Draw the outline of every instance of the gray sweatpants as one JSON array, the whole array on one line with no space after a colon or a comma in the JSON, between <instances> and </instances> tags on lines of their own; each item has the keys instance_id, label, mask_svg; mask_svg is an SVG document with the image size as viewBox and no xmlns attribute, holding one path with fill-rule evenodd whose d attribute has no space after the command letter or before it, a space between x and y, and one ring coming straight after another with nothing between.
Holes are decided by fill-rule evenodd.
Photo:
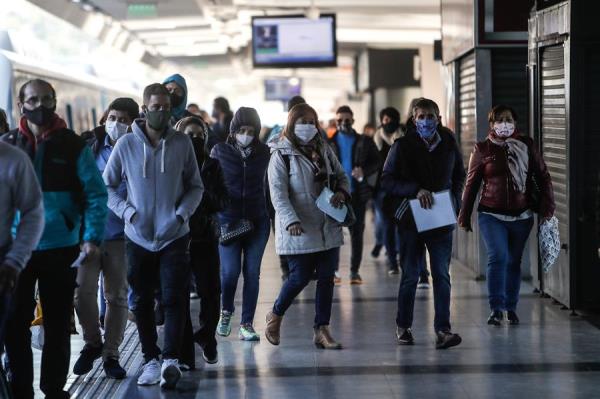
<instances>
[{"instance_id":1,"label":"gray sweatpants","mask_svg":"<svg viewBox=\"0 0 600 399\"><path fill-rule=\"evenodd\" d=\"M104 324L105 328L103 355L103 360L112 359L119 359L119 347L122 342L127 321L128 310L127 299L127 268L125 260L125 244L124 240L105 241L101 248L101 255L82 264L78 271L77 278L78 287L75 292L75 307L83 332L83 337L86 344L94 346L102 346L102 336L100 331L98 301L97 302L99 274L102 270L104 281L104 295L107 307Z\"/></svg>"}]
</instances>

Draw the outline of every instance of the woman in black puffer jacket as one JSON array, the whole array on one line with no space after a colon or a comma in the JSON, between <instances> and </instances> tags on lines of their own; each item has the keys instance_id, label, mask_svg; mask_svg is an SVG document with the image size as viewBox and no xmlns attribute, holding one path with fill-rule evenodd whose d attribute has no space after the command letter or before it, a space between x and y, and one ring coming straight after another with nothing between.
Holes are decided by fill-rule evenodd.
<instances>
[{"instance_id":1,"label":"woman in black puffer jacket","mask_svg":"<svg viewBox=\"0 0 600 399\"><path fill-rule=\"evenodd\" d=\"M204 360L209 363L217 363L217 342L215 338L216 327L219 320L220 304L220 265L218 247L218 234L216 214L227 207L229 200L222 172L219 163L209 157L208 126L203 120L197 117L186 117L178 122L175 129L190 136L193 145L205 190L201 203L190 220L190 260L191 268L195 282L195 290L201 302L199 317L200 330L193 334L191 320L189 316L185 332L182 357L182 363L194 369L194 341L202 347Z\"/></svg>"}]
</instances>

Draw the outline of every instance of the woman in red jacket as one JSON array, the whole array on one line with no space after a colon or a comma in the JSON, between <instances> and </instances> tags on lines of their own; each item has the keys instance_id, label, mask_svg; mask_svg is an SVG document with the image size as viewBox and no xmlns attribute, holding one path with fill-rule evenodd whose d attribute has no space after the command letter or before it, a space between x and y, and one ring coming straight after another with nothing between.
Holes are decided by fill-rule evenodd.
<instances>
[{"instance_id":1,"label":"woman in red jacket","mask_svg":"<svg viewBox=\"0 0 600 399\"><path fill-rule=\"evenodd\" d=\"M490 307L492 311L487 321L491 325L501 325L505 310L510 324L515 325L520 323L516 313L521 277L521 261L526 242L533 224L533 213L538 212L541 221L551 218L555 209L551 179L545 164L532 139L519 133L516 127L517 116L513 108L503 105L498 105L491 110L488 117L490 126L489 134L486 140L476 144L470 159L469 167L458 224L468 231L471 231L471 215L479 188L483 184L478 209L479 213L478 222L488 252L487 282Z\"/></svg>"}]
</instances>

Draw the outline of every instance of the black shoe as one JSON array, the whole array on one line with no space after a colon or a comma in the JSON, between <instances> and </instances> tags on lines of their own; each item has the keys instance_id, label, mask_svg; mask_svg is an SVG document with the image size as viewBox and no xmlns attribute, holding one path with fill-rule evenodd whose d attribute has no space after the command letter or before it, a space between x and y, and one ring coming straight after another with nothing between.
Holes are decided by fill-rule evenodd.
<instances>
[{"instance_id":1,"label":"black shoe","mask_svg":"<svg viewBox=\"0 0 600 399\"><path fill-rule=\"evenodd\" d=\"M500 311L495 310L497 311L492 311L492 312L488 318L487 323L489 325L500 326L502 323L503 317L503 313Z\"/></svg>"},{"instance_id":2,"label":"black shoe","mask_svg":"<svg viewBox=\"0 0 600 399\"><path fill-rule=\"evenodd\" d=\"M396 331L397 343L400 345L413 345L414 343L414 339L410 328L403 328L397 327Z\"/></svg>"},{"instance_id":3,"label":"black shoe","mask_svg":"<svg viewBox=\"0 0 600 399\"><path fill-rule=\"evenodd\" d=\"M207 346L202 348L203 352L202 356L206 363L210 364L214 364L218 362L218 352L216 346Z\"/></svg>"},{"instance_id":4,"label":"black shoe","mask_svg":"<svg viewBox=\"0 0 600 399\"><path fill-rule=\"evenodd\" d=\"M427 275L423 275L425 276L421 276L417 285L417 288L420 289L429 289L430 287L429 279Z\"/></svg>"},{"instance_id":5,"label":"black shoe","mask_svg":"<svg viewBox=\"0 0 600 399\"><path fill-rule=\"evenodd\" d=\"M521 322L520 321L517 315L514 311L507 311L507 318L508 320L510 325L517 325Z\"/></svg>"},{"instance_id":6,"label":"black shoe","mask_svg":"<svg viewBox=\"0 0 600 399\"><path fill-rule=\"evenodd\" d=\"M62 391L55 392L45 396L45 399L68 399L71 397L70 396L69 392L60 390Z\"/></svg>"},{"instance_id":7,"label":"black shoe","mask_svg":"<svg viewBox=\"0 0 600 399\"><path fill-rule=\"evenodd\" d=\"M73 368L73 373L76 375L83 375L88 373L92 370L94 361L101 357L103 346L95 347L86 344L80 353L80 356L76 362Z\"/></svg>"},{"instance_id":8,"label":"black shoe","mask_svg":"<svg viewBox=\"0 0 600 399\"><path fill-rule=\"evenodd\" d=\"M164 325L165 319L164 309L162 305L162 304L157 303L155 306L154 310L155 316L155 322L156 326L160 326Z\"/></svg>"},{"instance_id":9,"label":"black shoe","mask_svg":"<svg viewBox=\"0 0 600 399\"><path fill-rule=\"evenodd\" d=\"M449 331L440 331L436 333L437 337L436 344L436 349L446 349L458 345L462 342L462 338L457 334L452 333Z\"/></svg>"},{"instance_id":10,"label":"black shoe","mask_svg":"<svg viewBox=\"0 0 600 399\"><path fill-rule=\"evenodd\" d=\"M119 363L117 359L108 359L103 362L103 368L105 373L108 378L115 379L124 379L126 376L126 371Z\"/></svg>"},{"instance_id":11,"label":"black shoe","mask_svg":"<svg viewBox=\"0 0 600 399\"><path fill-rule=\"evenodd\" d=\"M371 252L371 256L375 258L378 258L380 254L382 247L382 245L375 245Z\"/></svg>"}]
</instances>

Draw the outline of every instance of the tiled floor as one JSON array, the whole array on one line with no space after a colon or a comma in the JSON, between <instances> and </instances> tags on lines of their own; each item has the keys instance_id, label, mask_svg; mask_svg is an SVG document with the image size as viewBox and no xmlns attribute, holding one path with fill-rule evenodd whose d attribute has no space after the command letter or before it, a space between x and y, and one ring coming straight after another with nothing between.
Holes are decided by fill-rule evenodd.
<instances>
[{"instance_id":1,"label":"tiled floor","mask_svg":"<svg viewBox=\"0 0 600 399\"><path fill-rule=\"evenodd\" d=\"M117 390L119 398L304 398L518 398L537 399L600 398L600 330L578 317L572 317L549 299L541 299L532 293L532 287L524 283L519 310L522 323L519 327L492 327L485 325L488 312L485 283L474 281L466 271L456 267L452 268L453 295L452 310L453 329L463 336L463 345L446 351L435 351L432 327L433 299L431 290L419 290L413 331L417 344L409 348L396 345L394 334L397 290L400 276L387 276L383 253L379 260L371 259L369 239L361 272L366 284L359 286L350 286L347 279L349 252L346 246L342 254L343 285L336 289L331 328L334 334L346 347L341 351L321 351L312 346L312 320L314 316L314 283L308 287L286 314L282 329L282 344L278 347L271 346L264 338L260 343L239 342L235 330L229 338L219 340L219 364L206 366L197 353L198 370L185 374L176 391L162 391L157 387L138 387L135 383L135 369ZM260 296L255 325L260 333L265 329L264 317L270 308L281 285L277 259L270 242L263 265ZM74 359L80 344L73 344ZM239 323L239 311L233 320Z\"/></svg>"}]
</instances>

